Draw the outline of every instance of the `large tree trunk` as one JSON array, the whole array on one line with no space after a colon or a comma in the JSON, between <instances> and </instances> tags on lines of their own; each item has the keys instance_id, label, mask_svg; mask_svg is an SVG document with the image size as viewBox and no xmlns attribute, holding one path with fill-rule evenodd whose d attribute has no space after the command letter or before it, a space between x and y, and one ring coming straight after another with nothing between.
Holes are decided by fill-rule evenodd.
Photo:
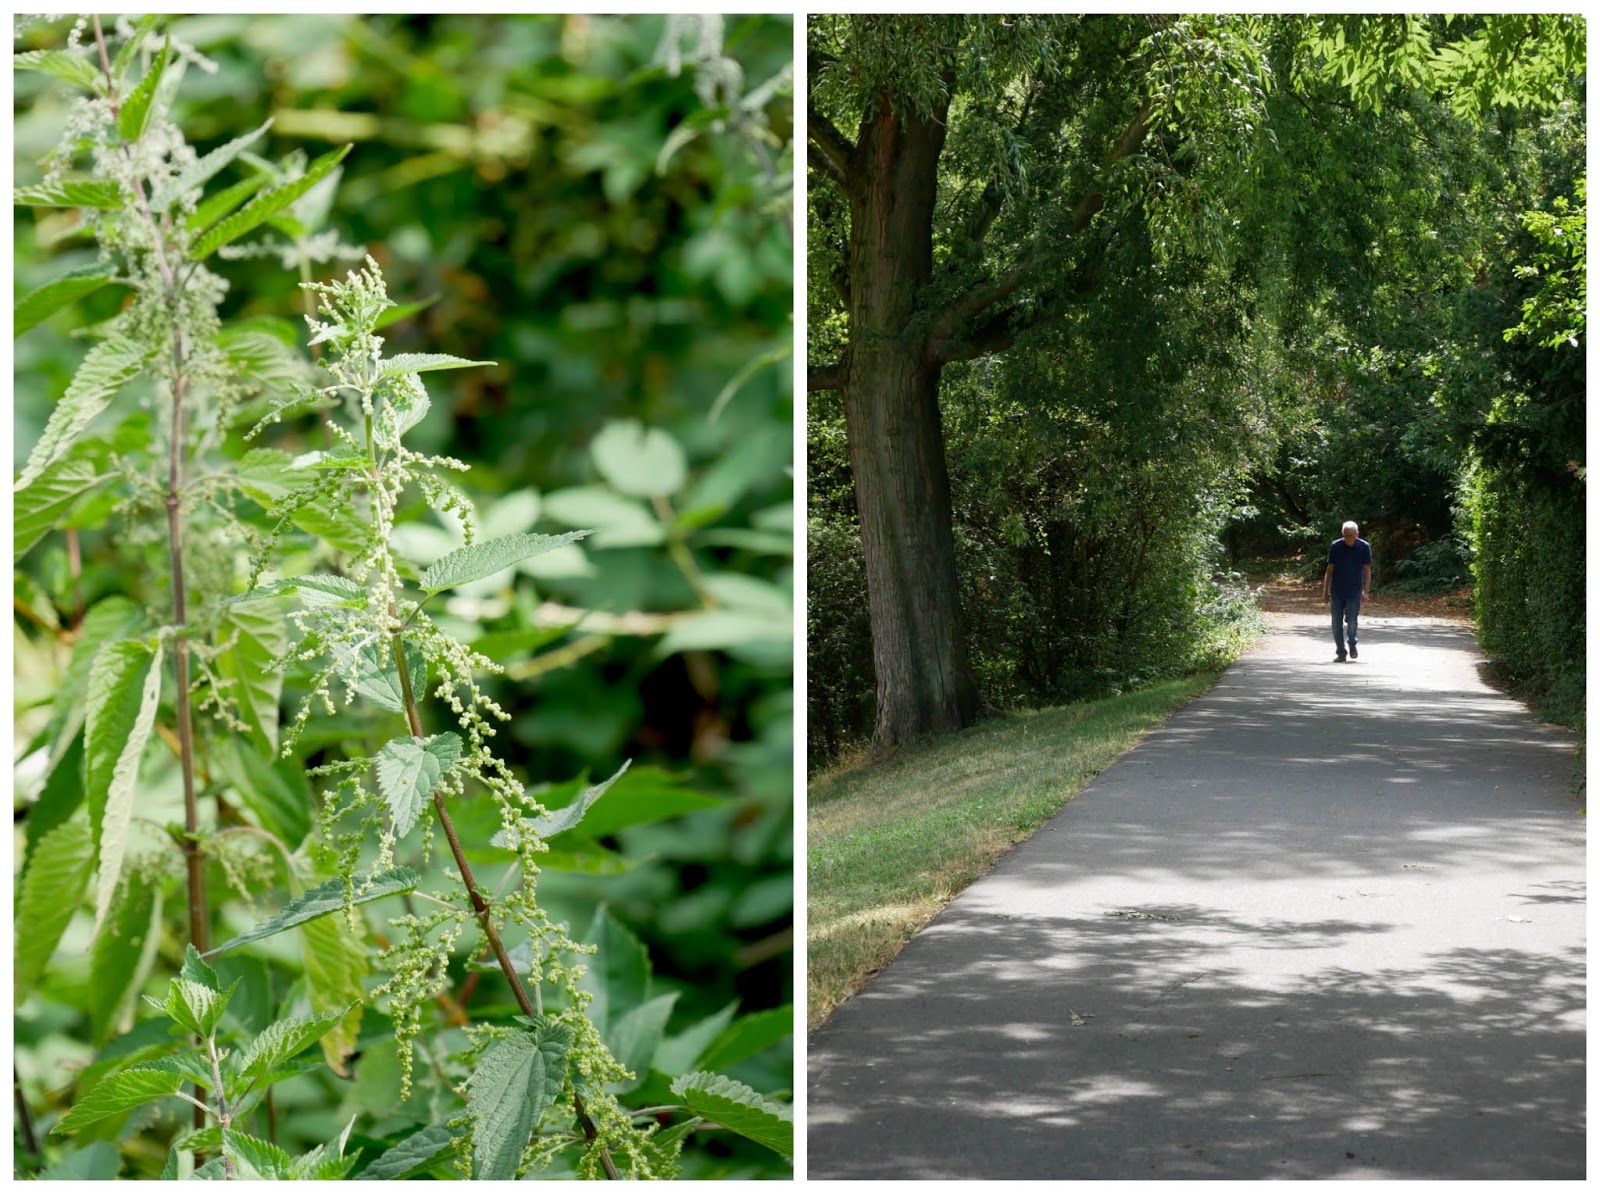
<instances>
[{"instance_id":1,"label":"large tree trunk","mask_svg":"<svg viewBox=\"0 0 1600 1194\"><path fill-rule=\"evenodd\" d=\"M877 688L877 717L870 755L880 757L915 736L957 730L973 723L985 709L971 672L961 623L949 485L938 400L941 367L925 335L910 329L917 297L930 278L938 161L943 146L945 112L896 114L886 97L863 120L857 153L861 174L852 194L848 359L843 388L851 463L864 547Z\"/></svg>"}]
</instances>

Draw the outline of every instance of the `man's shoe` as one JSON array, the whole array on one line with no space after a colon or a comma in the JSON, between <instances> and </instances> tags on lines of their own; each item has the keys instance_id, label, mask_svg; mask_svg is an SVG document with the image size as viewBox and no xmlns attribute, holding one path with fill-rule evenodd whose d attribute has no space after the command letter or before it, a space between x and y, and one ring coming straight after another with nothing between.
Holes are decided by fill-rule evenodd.
<instances>
[{"instance_id":1,"label":"man's shoe","mask_svg":"<svg viewBox=\"0 0 1600 1194\"><path fill-rule=\"evenodd\" d=\"M1351 643L1349 650L1349 656L1353 659L1358 657L1358 652L1355 644Z\"/></svg>"},{"instance_id":2,"label":"man's shoe","mask_svg":"<svg viewBox=\"0 0 1600 1194\"><path fill-rule=\"evenodd\" d=\"M1343 652L1336 655L1334 662L1339 663L1346 662L1346 656Z\"/></svg>"}]
</instances>

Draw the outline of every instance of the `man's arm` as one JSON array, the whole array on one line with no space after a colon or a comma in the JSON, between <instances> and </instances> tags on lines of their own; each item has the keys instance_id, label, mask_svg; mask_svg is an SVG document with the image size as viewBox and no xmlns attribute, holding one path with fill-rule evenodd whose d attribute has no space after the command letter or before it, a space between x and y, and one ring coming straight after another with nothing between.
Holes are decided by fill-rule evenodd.
<instances>
[{"instance_id":1,"label":"man's arm","mask_svg":"<svg viewBox=\"0 0 1600 1194\"><path fill-rule=\"evenodd\" d=\"M1370 564L1363 565L1362 580L1362 590L1361 594L1362 600L1366 600L1370 592L1370 582L1372 569Z\"/></svg>"},{"instance_id":2,"label":"man's arm","mask_svg":"<svg viewBox=\"0 0 1600 1194\"><path fill-rule=\"evenodd\" d=\"M1325 603L1331 600L1331 581L1334 569L1333 564L1330 562L1326 567L1323 579L1322 592L1322 598Z\"/></svg>"}]
</instances>

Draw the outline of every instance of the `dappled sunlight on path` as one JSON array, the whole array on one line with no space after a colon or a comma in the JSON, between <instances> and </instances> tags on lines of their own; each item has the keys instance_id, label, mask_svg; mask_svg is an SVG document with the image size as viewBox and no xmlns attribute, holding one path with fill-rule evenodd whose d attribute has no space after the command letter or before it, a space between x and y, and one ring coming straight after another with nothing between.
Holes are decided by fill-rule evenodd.
<instances>
[{"instance_id":1,"label":"dappled sunlight on path","mask_svg":"<svg viewBox=\"0 0 1600 1194\"><path fill-rule=\"evenodd\" d=\"M1584 1176L1584 825L1567 787L1573 741L1479 681L1471 634L1449 620L1364 616L1360 660L1336 665L1326 616L1278 613L1267 638L1202 697L1108 770L1048 825L953 902L883 973L812 1038L808 1171L812 1177L1482 1178Z\"/></svg>"}]
</instances>

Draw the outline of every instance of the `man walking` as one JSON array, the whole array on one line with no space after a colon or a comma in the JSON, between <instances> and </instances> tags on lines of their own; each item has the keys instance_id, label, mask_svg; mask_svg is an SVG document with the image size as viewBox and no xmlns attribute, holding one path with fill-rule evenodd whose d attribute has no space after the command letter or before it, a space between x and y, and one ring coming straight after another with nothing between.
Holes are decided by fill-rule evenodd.
<instances>
[{"instance_id":1,"label":"man walking","mask_svg":"<svg viewBox=\"0 0 1600 1194\"><path fill-rule=\"evenodd\" d=\"M1346 521L1342 528L1342 537L1331 544L1323 584L1323 601L1331 601L1333 635L1337 652L1335 662L1346 662L1346 642L1350 658L1357 658L1357 623L1361 602L1369 595L1372 559L1370 543L1358 537L1358 525L1352 521Z\"/></svg>"}]
</instances>

